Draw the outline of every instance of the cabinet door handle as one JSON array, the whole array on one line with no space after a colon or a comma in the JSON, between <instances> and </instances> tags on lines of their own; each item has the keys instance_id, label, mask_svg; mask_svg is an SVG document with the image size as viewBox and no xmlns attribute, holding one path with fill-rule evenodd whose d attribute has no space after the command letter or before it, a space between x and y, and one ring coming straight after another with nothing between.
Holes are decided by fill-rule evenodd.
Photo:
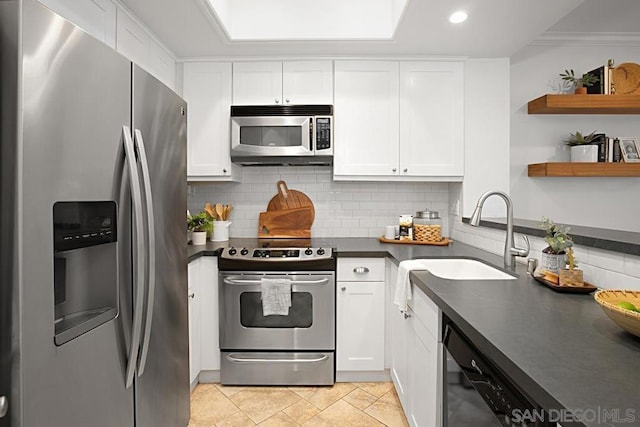
<instances>
[{"instance_id":1,"label":"cabinet door handle","mask_svg":"<svg viewBox=\"0 0 640 427\"><path fill-rule=\"evenodd\" d=\"M341 291L346 291L346 287L341 287Z\"/></svg>"},{"instance_id":2,"label":"cabinet door handle","mask_svg":"<svg viewBox=\"0 0 640 427\"><path fill-rule=\"evenodd\" d=\"M404 314L404 319L407 319L411 317L412 316L408 313L406 312L402 313Z\"/></svg>"},{"instance_id":3,"label":"cabinet door handle","mask_svg":"<svg viewBox=\"0 0 640 427\"><path fill-rule=\"evenodd\" d=\"M405 173L409 172L408 171L408 168L406 168L402 171Z\"/></svg>"},{"instance_id":4,"label":"cabinet door handle","mask_svg":"<svg viewBox=\"0 0 640 427\"><path fill-rule=\"evenodd\" d=\"M187 295L189 296L188 297L193 299L194 297L195 299L195 293L191 293Z\"/></svg>"},{"instance_id":5,"label":"cabinet door handle","mask_svg":"<svg viewBox=\"0 0 640 427\"><path fill-rule=\"evenodd\" d=\"M369 268L362 266L358 267L355 267L353 270L354 273L359 274L365 274L370 272Z\"/></svg>"},{"instance_id":6,"label":"cabinet door handle","mask_svg":"<svg viewBox=\"0 0 640 427\"><path fill-rule=\"evenodd\" d=\"M393 168L392 171L393 172L395 173L397 170L397 168Z\"/></svg>"},{"instance_id":7,"label":"cabinet door handle","mask_svg":"<svg viewBox=\"0 0 640 427\"><path fill-rule=\"evenodd\" d=\"M275 101L276 104L279 104L280 103L280 99L278 98L276 98Z\"/></svg>"},{"instance_id":8,"label":"cabinet door handle","mask_svg":"<svg viewBox=\"0 0 640 427\"><path fill-rule=\"evenodd\" d=\"M286 103L290 103L290 99L288 98L286 98L285 101Z\"/></svg>"},{"instance_id":9,"label":"cabinet door handle","mask_svg":"<svg viewBox=\"0 0 640 427\"><path fill-rule=\"evenodd\" d=\"M222 170L225 175L227 173L227 169L225 168Z\"/></svg>"}]
</instances>

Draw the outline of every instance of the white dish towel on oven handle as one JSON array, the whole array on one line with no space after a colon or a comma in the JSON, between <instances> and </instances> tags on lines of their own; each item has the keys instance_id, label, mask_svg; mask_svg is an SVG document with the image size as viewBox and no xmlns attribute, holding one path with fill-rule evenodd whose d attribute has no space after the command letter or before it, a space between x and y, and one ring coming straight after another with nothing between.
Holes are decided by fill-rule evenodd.
<instances>
[{"instance_id":1,"label":"white dish towel on oven handle","mask_svg":"<svg viewBox=\"0 0 640 427\"><path fill-rule=\"evenodd\" d=\"M291 280L283 278L261 278L261 295L263 310L263 316L278 315L288 315L291 304Z\"/></svg>"},{"instance_id":2,"label":"white dish towel on oven handle","mask_svg":"<svg viewBox=\"0 0 640 427\"><path fill-rule=\"evenodd\" d=\"M400 262L399 266L393 303L398 307L401 312L407 311L407 301L412 300L412 295L409 277L412 270L426 270L425 266L420 262L416 260L408 260Z\"/></svg>"}]
</instances>

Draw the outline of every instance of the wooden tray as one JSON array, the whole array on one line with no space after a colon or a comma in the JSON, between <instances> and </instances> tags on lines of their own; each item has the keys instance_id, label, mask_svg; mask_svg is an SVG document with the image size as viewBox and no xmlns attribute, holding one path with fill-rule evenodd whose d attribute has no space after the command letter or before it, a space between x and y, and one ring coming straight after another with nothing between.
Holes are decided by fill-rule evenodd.
<instances>
[{"instance_id":1,"label":"wooden tray","mask_svg":"<svg viewBox=\"0 0 640 427\"><path fill-rule=\"evenodd\" d=\"M427 245L444 246L448 246L451 241L445 237L439 242L423 242L411 240L405 240L387 239L381 236L377 239L382 243L408 244L419 245Z\"/></svg>"},{"instance_id":2,"label":"wooden tray","mask_svg":"<svg viewBox=\"0 0 640 427\"><path fill-rule=\"evenodd\" d=\"M546 280L541 277L536 277L532 277L537 281L543 284L557 292L562 293L571 293L588 294L593 292L599 288L587 282L584 282L584 286L580 287L568 286L560 286Z\"/></svg>"}]
</instances>

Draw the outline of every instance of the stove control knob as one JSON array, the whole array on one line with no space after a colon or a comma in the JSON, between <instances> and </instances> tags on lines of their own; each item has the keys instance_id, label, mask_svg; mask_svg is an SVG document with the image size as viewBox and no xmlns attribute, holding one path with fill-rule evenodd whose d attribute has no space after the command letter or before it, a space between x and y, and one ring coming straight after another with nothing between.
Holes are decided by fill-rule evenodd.
<instances>
[{"instance_id":1,"label":"stove control knob","mask_svg":"<svg viewBox=\"0 0 640 427\"><path fill-rule=\"evenodd\" d=\"M233 256L234 255L237 253L237 250L233 247L228 250L228 254Z\"/></svg>"},{"instance_id":2,"label":"stove control knob","mask_svg":"<svg viewBox=\"0 0 640 427\"><path fill-rule=\"evenodd\" d=\"M305 255L312 255L313 253L312 249L308 248L304 251Z\"/></svg>"},{"instance_id":3,"label":"stove control knob","mask_svg":"<svg viewBox=\"0 0 640 427\"><path fill-rule=\"evenodd\" d=\"M240 252L240 254L244 256L245 255L247 255L249 251L247 250L249 249L243 248Z\"/></svg>"},{"instance_id":4,"label":"stove control knob","mask_svg":"<svg viewBox=\"0 0 640 427\"><path fill-rule=\"evenodd\" d=\"M317 251L318 256L319 255L323 255L325 254L325 250L321 248L320 247Z\"/></svg>"}]
</instances>

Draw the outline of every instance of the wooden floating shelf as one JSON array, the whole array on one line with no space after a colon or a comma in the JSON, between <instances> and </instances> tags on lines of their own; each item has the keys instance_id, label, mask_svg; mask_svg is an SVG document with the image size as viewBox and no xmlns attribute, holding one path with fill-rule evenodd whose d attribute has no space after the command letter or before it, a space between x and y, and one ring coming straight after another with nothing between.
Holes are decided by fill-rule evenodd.
<instances>
[{"instance_id":1,"label":"wooden floating shelf","mask_svg":"<svg viewBox=\"0 0 640 427\"><path fill-rule=\"evenodd\" d=\"M640 95L603 95L599 94L587 95L557 94L547 94L529 102L528 105L528 114L640 114Z\"/></svg>"},{"instance_id":2,"label":"wooden floating shelf","mask_svg":"<svg viewBox=\"0 0 640 427\"><path fill-rule=\"evenodd\" d=\"M531 177L640 177L640 162L636 163L609 163L603 162L593 163L571 162L547 162L549 163L528 164L528 176Z\"/></svg>"}]
</instances>

